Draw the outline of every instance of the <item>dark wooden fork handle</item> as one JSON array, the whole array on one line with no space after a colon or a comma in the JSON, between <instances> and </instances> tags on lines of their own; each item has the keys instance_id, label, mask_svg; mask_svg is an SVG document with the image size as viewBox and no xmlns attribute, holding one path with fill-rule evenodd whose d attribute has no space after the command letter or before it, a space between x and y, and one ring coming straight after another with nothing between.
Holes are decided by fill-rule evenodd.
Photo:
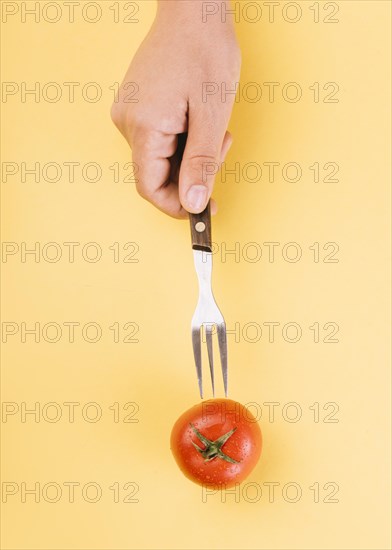
<instances>
[{"instance_id":1,"label":"dark wooden fork handle","mask_svg":"<svg viewBox=\"0 0 392 550\"><path fill-rule=\"evenodd\" d=\"M196 250L200 250L208 252L212 252L211 223L210 201L205 210L199 214L189 214L189 217L191 226L192 248Z\"/></svg>"}]
</instances>

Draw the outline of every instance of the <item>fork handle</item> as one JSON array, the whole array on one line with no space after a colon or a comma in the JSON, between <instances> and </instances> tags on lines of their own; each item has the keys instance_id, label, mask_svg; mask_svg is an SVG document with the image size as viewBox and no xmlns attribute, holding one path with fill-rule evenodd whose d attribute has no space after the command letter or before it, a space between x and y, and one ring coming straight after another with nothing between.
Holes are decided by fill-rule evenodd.
<instances>
[{"instance_id":1,"label":"fork handle","mask_svg":"<svg viewBox=\"0 0 392 550\"><path fill-rule=\"evenodd\" d=\"M205 210L199 214L189 214L191 228L192 248L196 250L200 250L208 252L212 252L211 223L210 201L209 201Z\"/></svg>"}]
</instances>

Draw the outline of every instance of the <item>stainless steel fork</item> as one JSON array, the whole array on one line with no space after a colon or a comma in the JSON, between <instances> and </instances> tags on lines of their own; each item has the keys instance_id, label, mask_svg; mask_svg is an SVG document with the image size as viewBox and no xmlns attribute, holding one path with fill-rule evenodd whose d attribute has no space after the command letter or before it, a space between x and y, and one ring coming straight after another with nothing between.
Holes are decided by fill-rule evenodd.
<instances>
[{"instance_id":1,"label":"stainless steel fork","mask_svg":"<svg viewBox=\"0 0 392 550\"><path fill-rule=\"evenodd\" d=\"M212 291L211 283L212 265L212 248L210 203L201 214L190 214L192 245L195 265L199 283L199 299L192 320L192 342L200 394L203 399L201 347L203 327L206 340L213 393L215 395L213 352L213 334L217 332L225 395L227 396L228 377L227 372L227 348L226 327L224 319L215 301Z\"/></svg>"}]
</instances>

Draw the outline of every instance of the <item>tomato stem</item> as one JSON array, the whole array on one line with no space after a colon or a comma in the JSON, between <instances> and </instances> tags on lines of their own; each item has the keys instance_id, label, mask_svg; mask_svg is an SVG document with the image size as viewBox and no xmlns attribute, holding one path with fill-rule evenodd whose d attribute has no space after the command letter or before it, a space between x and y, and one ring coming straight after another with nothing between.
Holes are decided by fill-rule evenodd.
<instances>
[{"instance_id":1,"label":"tomato stem","mask_svg":"<svg viewBox=\"0 0 392 550\"><path fill-rule=\"evenodd\" d=\"M237 428L235 427L231 430L214 441L207 439L191 422L190 425L193 431L199 439L205 446L205 448L202 448L192 441L191 441L196 450L200 453L206 462L210 461L217 457L218 457L228 462L236 464L240 463L224 453L221 449L226 442L233 434Z\"/></svg>"}]
</instances>

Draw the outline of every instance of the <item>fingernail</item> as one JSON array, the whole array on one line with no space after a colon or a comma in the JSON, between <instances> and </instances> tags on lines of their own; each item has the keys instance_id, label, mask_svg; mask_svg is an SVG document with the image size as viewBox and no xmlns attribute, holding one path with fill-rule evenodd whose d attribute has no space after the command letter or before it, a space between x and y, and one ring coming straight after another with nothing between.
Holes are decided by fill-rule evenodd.
<instances>
[{"instance_id":1,"label":"fingernail","mask_svg":"<svg viewBox=\"0 0 392 550\"><path fill-rule=\"evenodd\" d=\"M192 210L198 211L202 211L206 204L207 200L208 191L206 187L202 185L193 185L188 191L186 198L187 203L188 207Z\"/></svg>"}]
</instances>

